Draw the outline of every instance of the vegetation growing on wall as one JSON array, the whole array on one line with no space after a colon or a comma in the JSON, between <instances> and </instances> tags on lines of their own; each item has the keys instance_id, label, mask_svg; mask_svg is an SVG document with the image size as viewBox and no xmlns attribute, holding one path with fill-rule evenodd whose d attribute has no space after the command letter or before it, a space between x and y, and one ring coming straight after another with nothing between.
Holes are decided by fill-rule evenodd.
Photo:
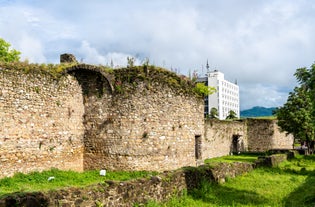
<instances>
[{"instance_id":1,"label":"vegetation growing on wall","mask_svg":"<svg viewBox=\"0 0 315 207\"><path fill-rule=\"evenodd\" d=\"M0 69L3 68L13 70L17 70L22 71L27 74L32 73L40 73L50 75L54 77L56 79L60 78L63 74L61 73L64 71L68 68L74 65L75 64L39 64L29 63L28 61L20 62L6 62L0 61Z\"/></svg>"},{"instance_id":2,"label":"vegetation growing on wall","mask_svg":"<svg viewBox=\"0 0 315 207\"><path fill-rule=\"evenodd\" d=\"M168 86L173 89L177 91L177 93L182 94L193 94L202 97L203 95L200 91L196 90L196 84L184 76L179 76L175 73L165 69L159 67L151 66L143 65L145 66L136 66L125 68L113 70L113 73L115 77L115 81L114 86L117 91L122 93L126 92L131 89L130 86L134 88L141 82L145 82L147 89L151 89L154 84L159 84Z\"/></svg>"},{"instance_id":3,"label":"vegetation growing on wall","mask_svg":"<svg viewBox=\"0 0 315 207\"><path fill-rule=\"evenodd\" d=\"M179 94L185 94L194 95L198 97L202 97L209 94L212 91L207 88L207 89L192 81L188 78L184 76L180 76L175 73L165 69L158 67L147 65L141 66L136 66L118 69L113 69L103 66L93 66L96 68L109 74L113 76L112 84L114 87L116 93L127 93L136 88L140 82L144 82L146 87L150 90L154 84L159 84L168 86ZM3 68L14 70L18 70L22 71L26 73L39 73L48 74L52 76L56 79L62 77L67 69L77 65L80 66L80 64L74 63L50 64L31 64L26 61L22 62L6 62L0 61L0 69ZM82 65L83 69L86 65Z\"/></svg>"}]
</instances>

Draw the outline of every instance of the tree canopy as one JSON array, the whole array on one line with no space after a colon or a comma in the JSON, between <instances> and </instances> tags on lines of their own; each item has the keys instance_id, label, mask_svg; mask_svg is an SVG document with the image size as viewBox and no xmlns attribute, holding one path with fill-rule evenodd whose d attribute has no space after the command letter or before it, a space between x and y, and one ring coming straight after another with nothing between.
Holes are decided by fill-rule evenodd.
<instances>
[{"instance_id":1,"label":"tree canopy","mask_svg":"<svg viewBox=\"0 0 315 207\"><path fill-rule=\"evenodd\" d=\"M217 108L213 107L214 108L211 108L209 116L210 119L218 119L218 112Z\"/></svg>"},{"instance_id":2,"label":"tree canopy","mask_svg":"<svg viewBox=\"0 0 315 207\"><path fill-rule=\"evenodd\" d=\"M0 38L0 61L5 62L12 62L19 61L21 52L18 51L14 49L11 49L10 46L11 46L10 43L6 42L4 39Z\"/></svg>"},{"instance_id":3,"label":"tree canopy","mask_svg":"<svg viewBox=\"0 0 315 207\"><path fill-rule=\"evenodd\" d=\"M230 109L228 116L226 117L227 121L229 119L236 119L237 117L237 115L235 111L231 110Z\"/></svg>"},{"instance_id":4,"label":"tree canopy","mask_svg":"<svg viewBox=\"0 0 315 207\"><path fill-rule=\"evenodd\" d=\"M278 120L278 124L282 130L288 133L293 135L295 139L298 139L306 142L309 147L310 142L314 140L315 128L315 94L314 96L315 88L315 63L309 68L300 68L296 70L295 76L300 85L294 88L294 89L291 93L290 91L287 101L283 106L278 108L275 112Z\"/></svg>"},{"instance_id":5,"label":"tree canopy","mask_svg":"<svg viewBox=\"0 0 315 207\"><path fill-rule=\"evenodd\" d=\"M210 95L216 92L216 89L214 87L208 86L207 86L203 83L196 83L194 90L196 93L203 97Z\"/></svg>"}]
</instances>

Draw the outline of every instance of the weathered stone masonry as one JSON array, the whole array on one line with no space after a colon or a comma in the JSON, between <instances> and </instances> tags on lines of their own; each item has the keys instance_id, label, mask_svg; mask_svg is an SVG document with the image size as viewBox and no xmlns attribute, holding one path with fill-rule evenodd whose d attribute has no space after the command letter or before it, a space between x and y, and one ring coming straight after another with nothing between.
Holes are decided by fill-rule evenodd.
<instances>
[{"instance_id":1,"label":"weathered stone masonry","mask_svg":"<svg viewBox=\"0 0 315 207\"><path fill-rule=\"evenodd\" d=\"M107 78L95 70L85 70L77 66L72 74L76 77L82 88L84 100L83 101L85 109L84 120L85 129L84 144L85 148L84 159L84 169L98 169L102 168L120 170L171 170L188 165L195 165L195 150L193 146L195 145L195 136L203 134L202 101L198 98L179 93L174 89L154 81L150 83L150 88L148 88L148 84L144 82L138 82L135 87L134 83L124 85L122 90L127 91L123 94L119 93L113 93L113 88Z\"/></svg>"},{"instance_id":2,"label":"weathered stone masonry","mask_svg":"<svg viewBox=\"0 0 315 207\"><path fill-rule=\"evenodd\" d=\"M284 132L280 132L279 127L277 124L277 120L259 119L246 119L239 121L229 121L209 120L205 122L205 131L202 149L204 159L210 158L243 152L264 152L273 149L293 149L293 135L288 135Z\"/></svg>"},{"instance_id":3,"label":"weathered stone masonry","mask_svg":"<svg viewBox=\"0 0 315 207\"><path fill-rule=\"evenodd\" d=\"M1 98L0 107L1 113L0 142L1 146L0 157L2 170L0 176L9 176L16 172L25 172L48 169L52 167L77 170L104 168L114 170L154 170L159 171L170 170L189 165L195 165L195 136L202 137L203 131L202 99L178 92L172 88L154 81L149 84L139 81L135 89L133 82L130 86L135 90L124 93L113 93L113 88L109 79L93 67L82 65L68 70L69 75L65 75L58 81L48 74L33 73L25 74L25 72L5 69L1 69Z\"/></svg>"},{"instance_id":4,"label":"weathered stone masonry","mask_svg":"<svg viewBox=\"0 0 315 207\"><path fill-rule=\"evenodd\" d=\"M53 79L50 75L34 72L26 74L21 71L0 68L0 167L1 171L0 176L11 176L15 172L28 172L36 170L44 170L54 167L62 169L71 169L81 171L83 170L83 132L84 128L82 119L84 111L82 100L81 89L77 81L71 76L64 76L58 81Z\"/></svg>"},{"instance_id":5,"label":"weathered stone masonry","mask_svg":"<svg viewBox=\"0 0 315 207\"><path fill-rule=\"evenodd\" d=\"M33 71L26 73L22 71L0 68L0 166L1 170L0 177L12 175L16 172L28 172L36 170L45 170L54 167L61 169L70 169L80 171L87 169L134 170L149 170L160 171L177 169L183 166L194 166L201 161L207 158L220 156L241 151L261 151L274 148L291 148L293 139L279 132L274 121L256 121L248 120L240 122L226 122L210 121L204 122L203 113L203 101L195 96L185 93L155 79L148 81L143 77L122 83L114 79L113 75L106 73L98 67L86 65L77 65L68 69L64 75L58 80L46 73ZM151 71L146 70L144 74L148 76L159 71Z\"/></svg>"},{"instance_id":6,"label":"weathered stone masonry","mask_svg":"<svg viewBox=\"0 0 315 207\"><path fill-rule=\"evenodd\" d=\"M210 120L205 121L205 132L203 144L203 148L204 158L209 158L227 155L232 153L245 152L249 150L247 145L248 141L247 130L247 126L246 121L230 121Z\"/></svg>"},{"instance_id":7,"label":"weathered stone masonry","mask_svg":"<svg viewBox=\"0 0 315 207\"><path fill-rule=\"evenodd\" d=\"M294 140L292 135L286 135L286 133L279 130L279 126L277 124L277 120L271 120L251 119L247 119L246 121L247 125L248 147L248 151L255 152L263 152L272 149L292 149L293 147L293 142Z\"/></svg>"}]
</instances>

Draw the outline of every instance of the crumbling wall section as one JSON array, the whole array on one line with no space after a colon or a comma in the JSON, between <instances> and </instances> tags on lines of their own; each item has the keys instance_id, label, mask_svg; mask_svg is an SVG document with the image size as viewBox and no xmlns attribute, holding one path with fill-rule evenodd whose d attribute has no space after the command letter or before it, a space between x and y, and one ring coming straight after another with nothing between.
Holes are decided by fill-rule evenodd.
<instances>
[{"instance_id":1,"label":"crumbling wall section","mask_svg":"<svg viewBox=\"0 0 315 207\"><path fill-rule=\"evenodd\" d=\"M277 120L274 120L272 124L273 124L274 130L274 136L272 144L272 149L293 149L294 138L292 134L288 134L285 132L281 131L280 127L277 124Z\"/></svg>"},{"instance_id":2,"label":"crumbling wall section","mask_svg":"<svg viewBox=\"0 0 315 207\"><path fill-rule=\"evenodd\" d=\"M261 119L247 119L247 124L248 144L249 148L248 150L252 152L264 152L273 149L292 149L293 145L293 137L292 135L288 135L284 132L281 132L277 124L277 120Z\"/></svg>"},{"instance_id":3,"label":"crumbling wall section","mask_svg":"<svg viewBox=\"0 0 315 207\"><path fill-rule=\"evenodd\" d=\"M264 152L272 148L273 139L275 131L274 132L274 127L272 121L273 120L253 119L247 119L248 131L247 129L248 137L249 151L258 152Z\"/></svg>"},{"instance_id":4,"label":"crumbling wall section","mask_svg":"<svg viewBox=\"0 0 315 207\"><path fill-rule=\"evenodd\" d=\"M203 142L203 155L204 159L223 156L228 155L235 153L243 152L247 151L248 146L247 139L247 127L246 122L242 121L231 121L209 120L205 120L205 134Z\"/></svg>"}]
</instances>

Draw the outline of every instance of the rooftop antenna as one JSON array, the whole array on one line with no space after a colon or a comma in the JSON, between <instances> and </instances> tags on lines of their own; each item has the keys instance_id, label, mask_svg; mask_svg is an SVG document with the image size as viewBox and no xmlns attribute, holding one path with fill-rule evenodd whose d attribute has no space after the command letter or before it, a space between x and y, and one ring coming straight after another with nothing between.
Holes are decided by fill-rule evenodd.
<instances>
[{"instance_id":1,"label":"rooftop antenna","mask_svg":"<svg viewBox=\"0 0 315 207\"><path fill-rule=\"evenodd\" d=\"M206 65L207 73L211 72L209 71L209 67L208 58L207 61Z\"/></svg>"}]
</instances>

